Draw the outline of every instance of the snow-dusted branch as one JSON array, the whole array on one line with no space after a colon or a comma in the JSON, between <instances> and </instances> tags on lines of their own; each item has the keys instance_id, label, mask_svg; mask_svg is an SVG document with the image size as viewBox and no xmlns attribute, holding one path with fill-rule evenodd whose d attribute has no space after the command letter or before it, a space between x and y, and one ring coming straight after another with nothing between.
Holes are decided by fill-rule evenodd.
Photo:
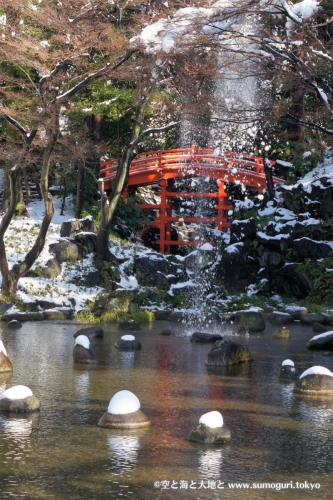
<instances>
[{"instance_id":1,"label":"snow-dusted branch","mask_svg":"<svg viewBox=\"0 0 333 500\"><path fill-rule=\"evenodd\" d=\"M162 127L150 128L145 130L139 135L137 139L130 144L130 145L133 149L142 139L144 137L151 134L156 133L160 133L165 132L173 128L174 128L180 124L180 120L176 122L171 122L171 123L167 125Z\"/></svg>"},{"instance_id":2,"label":"snow-dusted branch","mask_svg":"<svg viewBox=\"0 0 333 500\"><path fill-rule=\"evenodd\" d=\"M59 102L66 101L70 97L74 95L79 91L87 86L91 82L107 74L111 71L114 71L132 57L134 54L140 52L136 49L132 49L125 54L113 67L108 63L97 71L88 75L84 78L77 84L67 91L59 94L55 99Z\"/></svg>"},{"instance_id":3,"label":"snow-dusted branch","mask_svg":"<svg viewBox=\"0 0 333 500\"><path fill-rule=\"evenodd\" d=\"M329 129L317 123L310 121L306 121L298 118L288 113L287 116L291 119L288 121L295 123L297 123L307 128L320 131L325 133L329 135L333 135L333 129Z\"/></svg>"}]
</instances>

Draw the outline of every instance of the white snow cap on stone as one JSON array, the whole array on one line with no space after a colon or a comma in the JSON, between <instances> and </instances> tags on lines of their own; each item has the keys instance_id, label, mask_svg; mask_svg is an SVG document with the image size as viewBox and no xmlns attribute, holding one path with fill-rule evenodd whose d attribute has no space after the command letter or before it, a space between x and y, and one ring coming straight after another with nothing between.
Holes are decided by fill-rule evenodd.
<instances>
[{"instance_id":1,"label":"white snow cap on stone","mask_svg":"<svg viewBox=\"0 0 333 500\"><path fill-rule=\"evenodd\" d=\"M127 341L133 341L135 340L135 336L131 335L125 335L121 337L122 340Z\"/></svg>"},{"instance_id":2,"label":"white snow cap on stone","mask_svg":"<svg viewBox=\"0 0 333 500\"><path fill-rule=\"evenodd\" d=\"M89 349L90 345L90 341L88 337L84 335L78 335L80 336L76 337L75 345L80 345L87 349Z\"/></svg>"},{"instance_id":3,"label":"white snow cap on stone","mask_svg":"<svg viewBox=\"0 0 333 500\"><path fill-rule=\"evenodd\" d=\"M112 398L108 406L108 413L113 414L126 414L135 412L140 409L140 403L138 398L131 392L127 390L123 390L116 393Z\"/></svg>"},{"instance_id":4,"label":"white snow cap on stone","mask_svg":"<svg viewBox=\"0 0 333 500\"><path fill-rule=\"evenodd\" d=\"M333 331L328 331L326 332L325 332L321 334L319 334L311 338L310 341L322 338L325 338L327 336L333 335ZM0 346L1 348L1 343Z\"/></svg>"},{"instance_id":5,"label":"white snow cap on stone","mask_svg":"<svg viewBox=\"0 0 333 500\"><path fill-rule=\"evenodd\" d=\"M211 411L201 416L198 423L206 425L207 427L214 428L222 427L223 425L223 418L220 412L216 411Z\"/></svg>"},{"instance_id":6,"label":"white snow cap on stone","mask_svg":"<svg viewBox=\"0 0 333 500\"><path fill-rule=\"evenodd\" d=\"M308 375L328 375L333 377L333 373L328 369L324 367L320 366L313 366L305 371L300 375L300 379Z\"/></svg>"},{"instance_id":7,"label":"white snow cap on stone","mask_svg":"<svg viewBox=\"0 0 333 500\"><path fill-rule=\"evenodd\" d=\"M0 352L3 352L7 357L7 352L2 341L0 339Z\"/></svg>"},{"instance_id":8,"label":"white snow cap on stone","mask_svg":"<svg viewBox=\"0 0 333 500\"><path fill-rule=\"evenodd\" d=\"M32 391L27 387L22 385L18 385L5 390L0 396L0 400L4 399L13 400L20 400L33 395Z\"/></svg>"},{"instance_id":9,"label":"white snow cap on stone","mask_svg":"<svg viewBox=\"0 0 333 500\"><path fill-rule=\"evenodd\" d=\"M287 359L282 362L282 366L294 366L294 362L292 360L288 359Z\"/></svg>"}]
</instances>

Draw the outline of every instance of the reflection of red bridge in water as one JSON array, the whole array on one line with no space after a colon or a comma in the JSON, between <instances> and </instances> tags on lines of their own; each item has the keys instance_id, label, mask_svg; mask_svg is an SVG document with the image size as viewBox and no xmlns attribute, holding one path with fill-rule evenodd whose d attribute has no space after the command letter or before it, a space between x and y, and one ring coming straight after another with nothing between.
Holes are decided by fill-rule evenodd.
<instances>
[{"instance_id":1,"label":"reflection of red bridge in water","mask_svg":"<svg viewBox=\"0 0 333 500\"><path fill-rule=\"evenodd\" d=\"M134 189L141 186L159 184L161 200L159 204L138 204L143 210L159 210L159 215L155 221L150 222L149 225L158 227L160 231L159 247L161 253L170 253L170 245L195 245L203 241L172 241L171 236L171 226L174 222L214 224L219 231L226 231L230 225L230 218L227 213L234 207L228 202L227 187L231 184L238 184L255 188L260 195L266 187L266 177L264 173L264 161L262 157L250 155L228 152L217 154L212 149L192 147L148 152L139 154L132 160L129 175L128 183L123 195L127 195L130 188ZM208 198L216 199L216 217L185 217L173 215L173 198L185 199ZM217 188L216 192L183 192L173 191L172 184L174 179L194 178L192 177L203 177L216 180ZM112 190L112 180L115 178L118 166L118 159L103 161L101 165L100 175L104 180L104 190ZM274 182L283 182L280 178L273 177ZM276 162L271 161L272 166Z\"/></svg>"}]
</instances>

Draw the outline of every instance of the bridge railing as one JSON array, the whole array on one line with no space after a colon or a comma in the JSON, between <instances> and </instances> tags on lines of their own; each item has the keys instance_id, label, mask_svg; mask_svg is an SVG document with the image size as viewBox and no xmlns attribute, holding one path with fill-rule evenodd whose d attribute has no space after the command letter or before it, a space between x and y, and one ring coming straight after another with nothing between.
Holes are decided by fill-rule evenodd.
<instances>
[{"instance_id":1,"label":"bridge railing","mask_svg":"<svg viewBox=\"0 0 333 500\"><path fill-rule=\"evenodd\" d=\"M229 166L230 168L239 166L239 167L255 171L257 173L264 173L264 158L253 155L229 152L223 152L217 155L213 149L192 147L190 148L180 148L158 151L160 152L152 151L141 153L134 157L131 163L130 170L131 174L152 170L156 171L160 171L163 176L163 170L171 167L180 168L186 168L190 165L199 165L202 167L213 168L219 165ZM113 159L101 162L100 177L106 180L113 179L116 175L119 164L119 159ZM274 160L270 164L275 165Z\"/></svg>"}]
</instances>

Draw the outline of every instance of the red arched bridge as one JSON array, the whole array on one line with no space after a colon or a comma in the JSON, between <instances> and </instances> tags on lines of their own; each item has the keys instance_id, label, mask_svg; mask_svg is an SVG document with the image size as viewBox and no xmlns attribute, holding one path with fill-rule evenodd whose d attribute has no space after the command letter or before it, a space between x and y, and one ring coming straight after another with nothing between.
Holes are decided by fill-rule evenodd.
<instances>
[{"instance_id":1,"label":"red arched bridge","mask_svg":"<svg viewBox=\"0 0 333 500\"><path fill-rule=\"evenodd\" d=\"M155 210L159 212L155 221L150 222L149 225L158 227L160 231L160 237L158 241L160 252L165 253L170 253L171 245L191 245L202 244L204 241L175 241L171 239L171 226L174 222L214 224L219 231L226 231L230 225L230 218L227 213L234 208L228 201L228 194L227 189L232 183L254 188L260 195L266 187L266 177L264 173L264 158L251 155L228 152L216 154L215 150L193 146L190 148L181 148L140 153L131 161L128 183L123 195L127 197L129 189L135 189L141 186L159 184L161 201L157 204L137 204L144 210ZM216 217L188 217L176 216L173 212L174 207L173 198L185 199L206 198L216 199ZM216 192L180 192L173 190L173 179L202 177L216 180L217 187ZM119 162L118 158L101 162L100 177L104 179L104 187L106 191L112 189L112 182L115 177ZM274 183L282 182L281 178L273 177ZM272 168L276 162L270 160Z\"/></svg>"}]
</instances>

